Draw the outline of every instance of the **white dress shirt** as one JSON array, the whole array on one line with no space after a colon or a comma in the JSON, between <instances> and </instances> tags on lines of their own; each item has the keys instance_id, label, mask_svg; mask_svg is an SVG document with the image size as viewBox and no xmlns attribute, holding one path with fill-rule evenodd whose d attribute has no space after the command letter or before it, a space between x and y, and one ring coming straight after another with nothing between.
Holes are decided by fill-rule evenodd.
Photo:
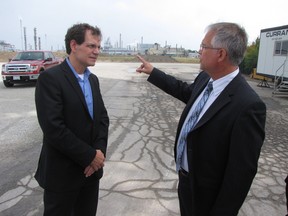
<instances>
[{"instance_id":1,"label":"white dress shirt","mask_svg":"<svg viewBox=\"0 0 288 216\"><path fill-rule=\"evenodd\" d=\"M214 81L211 79L208 81L213 81L213 89L211 93L198 118L195 125L197 124L197 123L208 109L230 82L236 77L239 72L239 68L233 72L221 78ZM182 169L183 169L188 172L189 170L187 158L187 144L186 142L184 149L184 151L181 164ZM204 89L193 104L183 124L184 126L186 123L199 101L201 99L206 88L204 88ZM183 125L181 131L178 137L181 137L182 129L183 131ZM177 145L178 145L179 140L178 138Z\"/></svg>"}]
</instances>

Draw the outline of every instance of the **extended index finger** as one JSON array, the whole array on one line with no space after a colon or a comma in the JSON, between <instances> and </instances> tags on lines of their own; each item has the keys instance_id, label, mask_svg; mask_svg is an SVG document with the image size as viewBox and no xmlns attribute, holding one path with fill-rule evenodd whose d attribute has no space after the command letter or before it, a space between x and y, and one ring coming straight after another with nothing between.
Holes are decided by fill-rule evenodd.
<instances>
[{"instance_id":1,"label":"extended index finger","mask_svg":"<svg viewBox=\"0 0 288 216\"><path fill-rule=\"evenodd\" d=\"M139 55L136 55L136 56L142 63L146 63L146 60Z\"/></svg>"}]
</instances>

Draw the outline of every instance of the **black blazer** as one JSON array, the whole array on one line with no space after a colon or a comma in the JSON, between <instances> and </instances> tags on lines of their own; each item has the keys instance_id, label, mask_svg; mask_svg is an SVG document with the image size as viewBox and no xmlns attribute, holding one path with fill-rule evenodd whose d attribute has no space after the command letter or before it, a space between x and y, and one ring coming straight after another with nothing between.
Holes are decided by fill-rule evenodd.
<instances>
[{"instance_id":1,"label":"black blazer","mask_svg":"<svg viewBox=\"0 0 288 216\"><path fill-rule=\"evenodd\" d=\"M45 71L40 75L37 84L35 94L36 107L39 124L43 132L43 144L38 166L35 177L41 187L54 191L69 191L79 187L83 184L85 180L91 181L100 179L103 174L103 169L96 172L87 179L84 175L84 170L92 161L96 153L96 149L100 149L105 155L107 146L109 120L106 109L104 105L100 91L98 78L93 73L89 77L90 84L92 89L93 99L94 119L91 118L81 89L75 76L65 60L64 62L59 65Z\"/></svg>"},{"instance_id":2,"label":"black blazer","mask_svg":"<svg viewBox=\"0 0 288 216\"><path fill-rule=\"evenodd\" d=\"M206 216L211 215L232 216L237 214L246 197L256 173L258 160L265 135L266 106L242 76L239 73L228 85L209 108L193 129L188 135L187 140L187 151L189 170L191 175L190 182L193 192L193 202L191 206L197 216L201 215ZM147 80L152 83L169 94L184 102L186 106L179 121L176 137L174 152L176 157L176 145L181 128L190 109L193 103L206 86L210 78L208 74L204 72L200 73L192 84L188 84L162 72L155 68Z\"/></svg>"}]
</instances>

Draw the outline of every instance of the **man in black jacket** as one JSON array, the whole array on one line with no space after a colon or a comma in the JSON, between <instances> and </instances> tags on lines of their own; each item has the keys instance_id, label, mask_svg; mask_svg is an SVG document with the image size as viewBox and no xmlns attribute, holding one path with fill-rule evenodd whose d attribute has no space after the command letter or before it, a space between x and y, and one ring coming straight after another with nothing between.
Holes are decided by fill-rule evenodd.
<instances>
[{"instance_id":1,"label":"man in black jacket","mask_svg":"<svg viewBox=\"0 0 288 216\"><path fill-rule=\"evenodd\" d=\"M236 216L247 195L257 170L257 164L265 134L266 106L255 92L241 75L238 66L243 59L247 44L247 36L245 30L236 24L232 23L218 23L208 26L206 34L200 46L200 68L203 69L191 85L164 73L139 56L138 57L142 64L136 71L149 74L148 81L155 85L167 93L182 101L186 104L179 122L175 143L175 155L176 167L179 177L178 193L180 204L181 216Z\"/></svg>"},{"instance_id":2,"label":"man in black jacket","mask_svg":"<svg viewBox=\"0 0 288 216\"><path fill-rule=\"evenodd\" d=\"M44 215L72 216L95 216L97 209L99 186L99 181L103 174L103 169L107 144L109 120L106 109L104 105L100 91L98 78L88 70L87 66L94 66L100 51L101 35L101 29L85 24L77 24L68 29L65 39L66 47L66 51L69 56L59 65L45 71L40 75L37 84L35 94L36 107L39 124L43 132L43 144L38 166L35 177L41 187L44 188Z\"/></svg>"}]
</instances>

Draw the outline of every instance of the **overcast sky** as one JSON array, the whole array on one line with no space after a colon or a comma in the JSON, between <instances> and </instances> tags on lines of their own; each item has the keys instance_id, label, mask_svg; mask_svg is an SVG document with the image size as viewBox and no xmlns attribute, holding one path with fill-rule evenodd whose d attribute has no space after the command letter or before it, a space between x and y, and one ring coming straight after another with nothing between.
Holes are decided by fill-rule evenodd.
<instances>
[{"instance_id":1,"label":"overcast sky","mask_svg":"<svg viewBox=\"0 0 288 216\"><path fill-rule=\"evenodd\" d=\"M22 23L22 27L26 27L27 40L27 44L31 44L34 50L34 33L33 29L37 27L37 37L41 37L42 49L51 49L55 50L64 48L64 39L67 29L75 23L86 22L92 25L96 25L101 28L104 42L109 36L113 46L118 42L121 34L124 48L131 44L140 43L143 36L143 43L158 43L162 46L166 44L173 46L182 47L186 49L198 50L207 25L217 22L235 22L245 27L249 37L249 42L253 42L260 34L260 30L273 27L288 25L288 0L282 0L273 1L263 0L259 1L251 0L234 1L232 0L200 0L196 1L190 0L69 0L65 1L61 0L1 0L0 24L1 22L0 39L8 43L15 45L18 50L25 46L21 43L21 32L20 23Z\"/></svg>"}]
</instances>

